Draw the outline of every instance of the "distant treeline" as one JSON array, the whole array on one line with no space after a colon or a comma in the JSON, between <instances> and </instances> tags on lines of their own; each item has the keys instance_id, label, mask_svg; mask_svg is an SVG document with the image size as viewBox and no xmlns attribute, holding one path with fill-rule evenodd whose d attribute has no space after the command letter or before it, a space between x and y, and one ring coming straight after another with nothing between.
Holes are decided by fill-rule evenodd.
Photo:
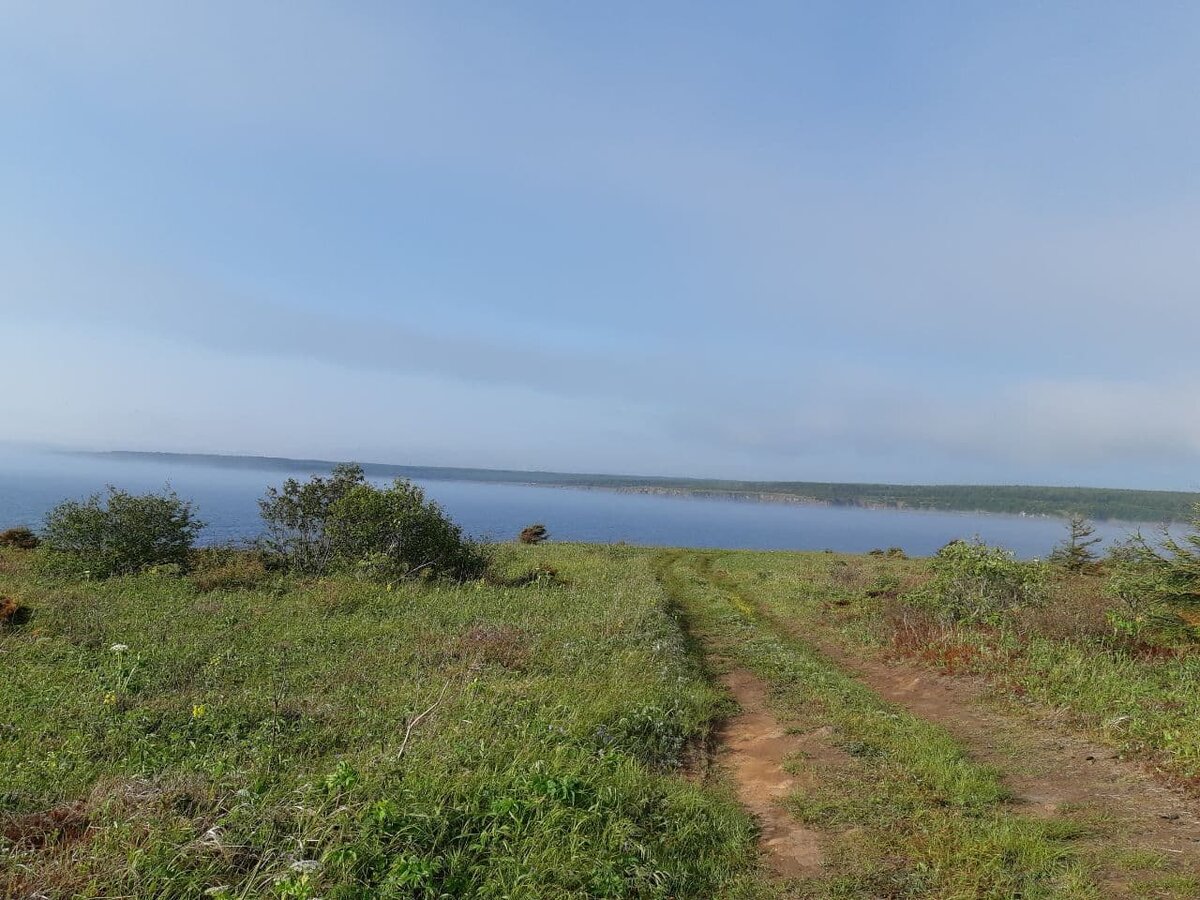
<instances>
[{"instance_id":1,"label":"distant treeline","mask_svg":"<svg viewBox=\"0 0 1200 900\"><path fill-rule=\"evenodd\" d=\"M841 483L745 481L419 466L362 463L366 476L561 486L783 502L803 502L847 506L1062 516L1076 513L1098 520L1121 520L1135 522L1180 522L1189 520L1200 493L1103 488L991 485L900 485ZM336 465L334 461L269 457L118 451L96 455L139 460L311 473L329 472Z\"/></svg>"}]
</instances>

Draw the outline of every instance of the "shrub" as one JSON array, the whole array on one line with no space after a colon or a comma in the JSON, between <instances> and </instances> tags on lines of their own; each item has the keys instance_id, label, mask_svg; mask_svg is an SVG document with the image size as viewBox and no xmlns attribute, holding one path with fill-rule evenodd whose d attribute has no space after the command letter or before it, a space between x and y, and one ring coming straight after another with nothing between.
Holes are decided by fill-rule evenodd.
<instances>
[{"instance_id":1,"label":"shrub","mask_svg":"<svg viewBox=\"0 0 1200 900\"><path fill-rule=\"evenodd\" d=\"M25 550L36 549L41 542L37 535L27 528L21 527L15 527L0 532L0 545Z\"/></svg>"},{"instance_id":2,"label":"shrub","mask_svg":"<svg viewBox=\"0 0 1200 900\"><path fill-rule=\"evenodd\" d=\"M269 560L304 574L323 574L335 571L354 571L368 578L395 579L421 574L466 578L478 577L487 569L487 558L481 546L468 538L434 501L427 500L422 489L401 478L381 489L367 482L359 465L338 465L330 478L314 477L304 484L291 479L279 490L271 488L259 503L268 532L263 544Z\"/></svg>"},{"instance_id":3,"label":"shrub","mask_svg":"<svg viewBox=\"0 0 1200 900\"><path fill-rule=\"evenodd\" d=\"M1200 610L1200 504L1196 505L1192 521L1192 531L1179 542L1164 530L1159 545L1154 545L1139 533L1124 544L1114 548L1109 557L1112 572L1108 585L1109 594L1118 601L1118 606L1109 612L1109 620L1118 632L1137 637L1148 631L1173 639L1200 640L1200 632L1193 623Z\"/></svg>"},{"instance_id":4,"label":"shrub","mask_svg":"<svg viewBox=\"0 0 1200 900\"><path fill-rule=\"evenodd\" d=\"M1046 600L1046 566L1038 562L1017 561L1011 551L987 545L980 541L968 542L958 540L948 544L938 551L931 563L932 580L909 598L915 603L928 609L943 620L953 622L977 622L998 624L1018 608L1041 605Z\"/></svg>"},{"instance_id":5,"label":"shrub","mask_svg":"<svg viewBox=\"0 0 1200 900\"><path fill-rule=\"evenodd\" d=\"M303 574L323 574L334 566L336 553L327 528L331 507L352 489L366 483L362 467L352 464L335 465L330 478L314 476L304 483L289 478L281 488L269 487L259 503L260 513L266 527L262 545L269 561Z\"/></svg>"},{"instance_id":6,"label":"shrub","mask_svg":"<svg viewBox=\"0 0 1200 900\"><path fill-rule=\"evenodd\" d=\"M1116 635L1137 642L1157 642L1174 643L1182 640L1195 639L1195 631L1181 615L1164 601L1161 581L1153 570L1119 553L1114 558L1106 590L1117 603L1106 611L1106 620Z\"/></svg>"},{"instance_id":7,"label":"shrub","mask_svg":"<svg viewBox=\"0 0 1200 900\"><path fill-rule=\"evenodd\" d=\"M95 494L83 501L65 501L47 513L43 534L46 564L52 570L101 578L135 573L157 566L175 565L185 570L195 538L205 524L197 518L192 504L179 498L173 491L135 495L109 486L106 497Z\"/></svg>"},{"instance_id":8,"label":"shrub","mask_svg":"<svg viewBox=\"0 0 1200 900\"><path fill-rule=\"evenodd\" d=\"M353 487L331 506L326 528L338 567L355 568L369 577L388 579L409 577L416 574L446 576L458 579L477 578L486 572L488 560L481 546L464 535L461 528L448 517L438 504L426 498L421 488L404 479L396 479L390 487L380 488L364 483Z\"/></svg>"},{"instance_id":9,"label":"shrub","mask_svg":"<svg viewBox=\"0 0 1200 900\"><path fill-rule=\"evenodd\" d=\"M539 523L535 523L523 528L518 537L519 542L523 544L539 544L548 539L549 535L547 527L543 524Z\"/></svg>"},{"instance_id":10,"label":"shrub","mask_svg":"<svg viewBox=\"0 0 1200 900\"><path fill-rule=\"evenodd\" d=\"M1067 520L1068 537L1053 550L1050 556L1050 562L1070 572L1081 572L1093 566L1098 559L1091 548L1102 541L1101 537L1095 537L1095 526L1082 515L1074 514Z\"/></svg>"}]
</instances>

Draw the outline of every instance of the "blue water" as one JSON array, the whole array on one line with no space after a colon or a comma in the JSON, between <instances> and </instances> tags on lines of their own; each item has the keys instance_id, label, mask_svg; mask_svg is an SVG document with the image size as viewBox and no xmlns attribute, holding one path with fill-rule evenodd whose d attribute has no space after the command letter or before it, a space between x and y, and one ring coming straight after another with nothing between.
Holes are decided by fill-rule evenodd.
<instances>
[{"instance_id":1,"label":"blue water","mask_svg":"<svg viewBox=\"0 0 1200 900\"><path fill-rule=\"evenodd\" d=\"M510 540L525 524L546 523L553 539L672 546L859 552L898 545L911 555L929 555L951 539L979 536L987 542L1007 547L1024 557L1044 556L1065 534L1065 524L1059 519L990 514L865 509L632 494L586 489L431 480L419 482L468 532L480 538ZM81 498L110 484L136 492L160 489L168 483L182 496L194 501L207 525L201 539L207 543L253 538L260 530L257 501L267 486L281 483L288 475L306 476L304 469L291 474L277 469L233 469L202 464L113 459L63 454L12 453L0 451L0 528L16 525L38 526L47 510L64 498ZM1125 523L1099 523L1098 532L1107 540L1123 539L1135 526Z\"/></svg>"}]
</instances>

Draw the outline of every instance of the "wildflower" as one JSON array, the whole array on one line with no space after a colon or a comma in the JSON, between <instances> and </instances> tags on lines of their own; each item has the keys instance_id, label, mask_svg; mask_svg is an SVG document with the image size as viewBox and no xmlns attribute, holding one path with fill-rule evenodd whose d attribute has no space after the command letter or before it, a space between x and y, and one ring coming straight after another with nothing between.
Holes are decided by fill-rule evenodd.
<instances>
[{"instance_id":1,"label":"wildflower","mask_svg":"<svg viewBox=\"0 0 1200 900\"><path fill-rule=\"evenodd\" d=\"M319 867L320 863L316 860L306 860L297 860L291 863L290 869L303 874L310 874L316 871Z\"/></svg>"},{"instance_id":2,"label":"wildflower","mask_svg":"<svg viewBox=\"0 0 1200 900\"><path fill-rule=\"evenodd\" d=\"M115 705L117 701L117 695L113 692L108 692L104 695L103 702L104 706L111 706Z\"/></svg>"},{"instance_id":3,"label":"wildflower","mask_svg":"<svg viewBox=\"0 0 1200 900\"><path fill-rule=\"evenodd\" d=\"M130 649L129 646L123 643L115 643L109 648L111 652L118 653L118 654L126 652Z\"/></svg>"},{"instance_id":4,"label":"wildflower","mask_svg":"<svg viewBox=\"0 0 1200 900\"><path fill-rule=\"evenodd\" d=\"M206 714L207 710L206 705L202 704L194 704L192 710L192 719L200 719Z\"/></svg>"}]
</instances>

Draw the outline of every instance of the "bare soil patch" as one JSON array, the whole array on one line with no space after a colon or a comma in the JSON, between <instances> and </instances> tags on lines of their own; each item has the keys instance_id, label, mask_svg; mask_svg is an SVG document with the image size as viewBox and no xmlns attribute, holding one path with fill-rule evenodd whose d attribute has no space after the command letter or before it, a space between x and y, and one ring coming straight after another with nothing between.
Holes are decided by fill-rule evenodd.
<instances>
[{"instance_id":1,"label":"bare soil patch","mask_svg":"<svg viewBox=\"0 0 1200 900\"><path fill-rule=\"evenodd\" d=\"M795 789L804 787L804 779L815 777L810 774L794 776L785 769L785 760L800 753L812 756L826 736L791 734L770 711L767 700L767 690L761 681L748 671L739 669L728 673L722 679L740 705L740 713L725 722L718 736L717 761L731 773L739 800L756 818L760 827L760 843L772 871L784 877L802 877L812 875L820 869L823 858L822 834L797 823L781 804Z\"/></svg>"}]
</instances>

